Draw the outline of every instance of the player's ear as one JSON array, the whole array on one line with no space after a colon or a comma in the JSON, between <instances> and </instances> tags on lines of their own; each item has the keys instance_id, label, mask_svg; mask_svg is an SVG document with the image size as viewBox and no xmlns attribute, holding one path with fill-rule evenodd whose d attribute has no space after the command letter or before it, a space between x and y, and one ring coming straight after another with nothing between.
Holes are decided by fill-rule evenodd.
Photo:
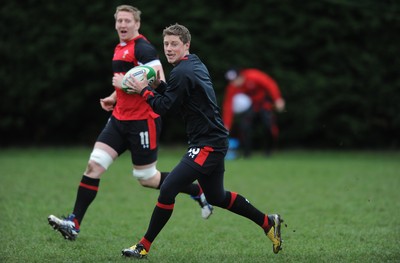
<instances>
[{"instance_id":1,"label":"player's ear","mask_svg":"<svg viewBox=\"0 0 400 263\"><path fill-rule=\"evenodd\" d=\"M139 21L137 21L135 25L136 30L139 30L141 25L141 22Z\"/></svg>"}]
</instances>

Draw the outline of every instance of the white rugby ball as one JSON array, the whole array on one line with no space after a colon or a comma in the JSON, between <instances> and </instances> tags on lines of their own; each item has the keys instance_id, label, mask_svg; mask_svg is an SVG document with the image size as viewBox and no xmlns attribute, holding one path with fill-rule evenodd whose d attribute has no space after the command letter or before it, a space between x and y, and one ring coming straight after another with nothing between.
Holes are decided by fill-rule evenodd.
<instances>
[{"instance_id":1,"label":"white rugby ball","mask_svg":"<svg viewBox=\"0 0 400 263\"><path fill-rule=\"evenodd\" d=\"M251 107L252 103L251 98L247 95L243 93L239 93L235 95L234 94L232 106L233 108L233 112L237 114L241 113L247 110Z\"/></svg>"},{"instance_id":2,"label":"white rugby ball","mask_svg":"<svg viewBox=\"0 0 400 263\"><path fill-rule=\"evenodd\" d=\"M129 78L135 78L140 81L142 81L144 77L144 75L145 71L147 75L147 80L149 81L149 85L150 85L154 82L156 78L156 74L154 69L152 67L143 65L141 66L137 66L129 70L124 76L122 81L122 85L121 89L125 92L129 93L128 90L129 86L126 86L126 83Z\"/></svg>"}]
</instances>

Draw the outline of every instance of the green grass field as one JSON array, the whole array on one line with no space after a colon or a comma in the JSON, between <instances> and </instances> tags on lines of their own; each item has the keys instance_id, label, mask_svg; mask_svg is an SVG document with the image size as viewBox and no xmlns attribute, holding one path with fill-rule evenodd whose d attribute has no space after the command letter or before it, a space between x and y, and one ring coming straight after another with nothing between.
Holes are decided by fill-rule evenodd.
<instances>
[{"instance_id":1,"label":"green grass field","mask_svg":"<svg viewBox=\"0 0 400 263\"><path fill-rule=\"evenodd\" d=\"M280 151L268 158L256 156L248 160L226 161L225 188L240 193L257 207L267 212L279 212L288 226L282 230L284 242L283 251L277 255L273 254L270 242L259 227L250 221L216 207L210 220L201 219L199 206L184 194L178 196L172 218L153 244L147 262L358 262L400 262L400 152L335 152L313 151ZM0 262L126 262L130 259L121 258L120 251L136 242L144 234L158 195L157 191L141 187L131 175L130 157L126 153L114 163L103 177L96 200L89 209L81 226L81 234L75 242L65 240L47 224L48 214L65 215L72 211L77 189L91 149L87 148L45 148L41 149L4 149L0 151L0 217L1 243ZM161 147L158 168L163 171L169 171L179 160L185 149L171 149Z\"/></svg>"}]
</instances>

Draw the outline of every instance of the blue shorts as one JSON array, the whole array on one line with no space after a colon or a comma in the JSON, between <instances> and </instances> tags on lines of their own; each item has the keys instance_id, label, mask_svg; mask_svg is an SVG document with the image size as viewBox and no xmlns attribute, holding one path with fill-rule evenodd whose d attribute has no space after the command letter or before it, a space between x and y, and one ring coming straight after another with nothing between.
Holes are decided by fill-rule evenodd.
<instances>
[{"instance_id":1,"label":"blue shorts","mask_svg":"<svg viewBox=\"0 0 400 263\"><path fill-rule=\"evenodd\" d=\"M101 142L106 144L111 147L117 152L119 156L127 150L131 151L131 157L133 165L146 165L155 162L157 159L158 146L162 123L160 117L154 118L156 119L151 118L144 120L122 121L118 120L113 116L111 116L106 125L98 137L96 142Z\"/></svg>"}]
</instances>

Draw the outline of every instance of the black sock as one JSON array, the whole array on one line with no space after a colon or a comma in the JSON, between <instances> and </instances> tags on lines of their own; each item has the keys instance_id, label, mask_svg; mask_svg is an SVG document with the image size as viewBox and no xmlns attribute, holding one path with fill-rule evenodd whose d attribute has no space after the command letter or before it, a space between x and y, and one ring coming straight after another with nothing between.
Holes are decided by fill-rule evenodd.
<instances>
[{"instance_id":1,"label":"black sock","mask_svg":"<svg viewBox=\"0 0 400 263\"><path fill-rule=\"evenodd\" d=\"M158 202L153 211L153 213L147 231L144 237L148 240L148 241L153 242L154 240L168 221L172 214L173 210L174 204L168 205L163 205L159 203Z\"/></svg>"},{"instance_id":2,"label":"black sock","mask_svg":"<svg viewBox=\"0 0 400 263\"><path fill-rule=\"evenodd\" d=\"M78 188L76 200L75 205L73 211L74 216L75 214L75 218L78 222L80 224L85 214L87 209L92 202L95 198L97 194L99 185L100 179L94 179L83 175L80 184Z\"/></svg>"},{"instance_id":3,"label":"black sock","mask_svg":"<svg viewBox=\"0 0 400 263\"><path fill-rule=\"evenodd\" d=\"M237 214L245 217L251 220L260 226L263 226L265 218L265 214L260 211L251 204L247 199L240 195L236 193L231 192L230 195L231 195L230 206L227 207L228 210Z\"/></svg>"},{"instance_id":4,"label":"black sock","mask_svg":"<svg viewBox=\"0 0 400 263\"><path fill-rule=\"evenodd\" d=\"M194 196L194 197L199 195L201 191L200 190L200 186L197 184L191 183L193 184L188 185L184 187L180 190L180 193L185 193L189 195Z\"/></svg>"},{"instance_id":5,"label":"black sock","mask_svg":"<svg viewBox=\"0 0 400 263\"><path fill-rule=\"evenodd\" d=\"M184 187L180 190L181 193L185 193L192 196L197 196L201 193L200 186L197 184L191 183L193 184L188 185ZM169 172L161 172L160 182L158 187L156 188L159 189L160 189L161 186L167 176L168 176Z\"/></svg>"}]
</instances>

